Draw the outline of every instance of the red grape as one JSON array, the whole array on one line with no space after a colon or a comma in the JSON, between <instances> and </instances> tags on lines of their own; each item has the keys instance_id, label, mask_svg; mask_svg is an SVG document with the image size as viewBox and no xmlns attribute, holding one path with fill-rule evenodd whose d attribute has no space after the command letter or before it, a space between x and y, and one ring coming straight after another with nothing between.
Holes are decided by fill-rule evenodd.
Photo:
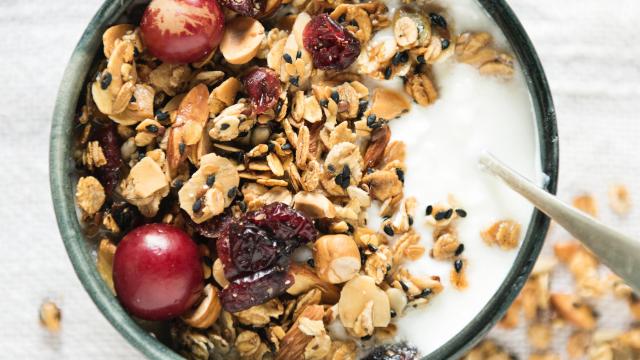
<instances>
[{"instance_id":1,"label":"red grape","mask_svg":"<svg viewBox=\"0 0 640 360\"><path fill-rule=\"evenodd\" d=\"M202 291L203 277L200 259L197 246L187 234L174 226L163 224L149 224L137 228L127 234L118 245L114 258L113 269L113 279L118 298L127 311L137 317L148 320L164 320L176 317L188 310L198 299Z\"/></svg>"},{"instance_id":2,"label":"red grape","mask_svg":"<svg viewBox=\"0 0 640 360\"><path fill-rule=\"evenodd\" d=\"M168 63L186 63L195 62L206 58L220 43L224 29L224 14L216 0L152 0L143 15L140 25L142 37L147 48L151 54Z\"/></svg>"}]
</instances>

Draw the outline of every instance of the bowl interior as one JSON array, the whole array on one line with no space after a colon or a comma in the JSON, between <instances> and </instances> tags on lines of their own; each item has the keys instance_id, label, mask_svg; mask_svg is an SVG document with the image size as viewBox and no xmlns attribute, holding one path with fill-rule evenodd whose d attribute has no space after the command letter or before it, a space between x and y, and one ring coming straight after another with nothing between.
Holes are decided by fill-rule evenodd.
<instances>
[{"instance_id":1,"label":"bowl interior","mask_svg":"<svg viewBox=\"0 0 640 360\"><path fill-rule=\"evenodd\" d=\"M127 19L140 19L143 0L105 1L91 21L74 50L62 80L52 120L50 147L50 181L53 201L59 228L67 251L77 274L85 288L102 313L129 342L151 359L181 359L172 350L154 337L126 313L99 276L91 253L96 246L86 240L77 217L74 199L75 171L72 160L73 138L78 103L87 78L91 76L95 58L101 48L101 33L111 25ZM545 189L554 194L557 186L558 168L558 140L555 114L551 96L545 76L533 46L517 18L503 0L477 0L503 31L521 66L531 95L537 123L541 170L547 175ZM536 209L533 214L521 248L507 277L498 291L475 319L447 343L426 357L430 359L441 359L459 356L479 339L499 320L516 296L526 280L541 249L550 220Z\"/></svg>"}]
</instances>

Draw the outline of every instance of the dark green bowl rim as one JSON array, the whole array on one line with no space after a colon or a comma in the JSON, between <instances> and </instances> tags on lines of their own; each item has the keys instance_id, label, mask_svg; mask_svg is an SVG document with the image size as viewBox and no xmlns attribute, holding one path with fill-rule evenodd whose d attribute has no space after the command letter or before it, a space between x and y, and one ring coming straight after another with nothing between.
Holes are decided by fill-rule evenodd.
<instances>
[{"instance_id":1,"label":"dark green bowl rim","mask_svg":"<svg viewBox=\"0 0 640 360\"><path fill-rule=\"evenodd\" d=\"M88 293L101 312L126 339L149 358L158 359L180 359L181 357L141 328L123 309L98 274L90 250L86 244L76 213L74 198L74 167L71 160L74 123L79 97L89 70L101 45L101 33L124 13L124 8L134 0L114 0L104 2L85 30L73 53L63 76L53 114L50 143L50 182L52 197L60 233L76 273ZM550 193L555 193L557 188L559 151L556 118L552 99L545 75L534 48L520 23L508 5L502 0L478 0L503 31L512 47L524 73L527 84L531 94L537 122L542 171L548 176L545 187ZM452 339L424 359L445 359L459 356L482 337L501 317L522 288L541 250L549 225L549 219L537 210L533 214L524 241L510 272L498 291L473 321Z\"/></svg>"}]
</instances>

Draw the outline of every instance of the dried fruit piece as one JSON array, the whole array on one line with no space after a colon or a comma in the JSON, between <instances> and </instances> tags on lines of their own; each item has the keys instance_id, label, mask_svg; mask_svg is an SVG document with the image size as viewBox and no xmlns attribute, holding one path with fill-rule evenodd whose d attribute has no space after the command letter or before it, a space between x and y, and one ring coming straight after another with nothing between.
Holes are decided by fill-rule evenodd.
<instances>
[{"instance_id":1,"label":"dried fruit piece","mask_svg":"<svg viewBox=\"0 0 640 360\"><path fill-rule=\"evenodd\" d=\"M280 96L281 90L280 82L277 74L272 69L262 67L261 68L257 68L248 73L243 79L243 84L246 92L250 98L253 110L256 114L262 114L276 105Z\"/></svg>"},{"instance_id":2,"label":"dried fruit piece","mask_svg":"<svg viewBox=\"0 0 640 360\"><path fill-rule=\"evenodd\" d=\"M103 166L95 169L96 176L104 187L106 195L110 196L120 181L121 173L121 168L123 164L120 152L120 143L116 127L112 122L106 124L92 127L95 129L90 140L97 140L103 152L106 162Z\"/></svg>"},{"instance_id":3,"label":"dried fruit piece","mask_svg":"<svg viewBox=\"0 0 640 360\"><path fill-rule=\"evenodd\" d=\"M350 32L335 21L327 14L322 14L314 17L306 26L303 33L303 42L305 49L311 53L314 67L325 70L344 70L354 63L360 53L361 45L357 38Z\"/></svg>"},{"instance_id":4,"label":"dried fruit piece","mask_svg":"<svg viewBox=\"0 0 640 360\"><path fill-rule=\"evenodd\" d=\"M245 218L249 221L261 227L269 230L275 238L284 242L286 247L284 253L289 253L299 245L311 242L315 240L317 236L317 231L310 220L305 215L282 203L273 203L264 207L260 210L246 214Z\"/></svg>"},{"instance_id":5,"label":"dried fruit piece","mask_svg":"<svg viewBox=\"0 0 640 360\"><path fill-rule=\"evenodd\" d=\"M221 291L220 296L224 310L231 312L238 312L263 303L280 295L289 287L293 284L293 279L285 269L275 267L233 281L229 286Z\"/></svg>"},{"instance_id":6,"label":"dried fruit piece","mask_svg":"<svg viewBox=\"0 0 640 360\"><path fill-rule=\"evenodd\" d=\"M219 0L221 5L238 13L241 15L251 17L255 17L259 15L266 10L266 0Z\"/></svg>"},{"instance_id":7,"label":"dried fruit piece","mask_svg":"<svg viewBox=\"0 0 640 360\"><path fill-rule=\"evenodd\" d=\"M233 262L238 271L253 273L266 268L274 264L277 259L279 254L277 241L269 236L266 231L250 223L232 223L229 228L229 241L231 256Z\"/></svg>"}]
</instances>

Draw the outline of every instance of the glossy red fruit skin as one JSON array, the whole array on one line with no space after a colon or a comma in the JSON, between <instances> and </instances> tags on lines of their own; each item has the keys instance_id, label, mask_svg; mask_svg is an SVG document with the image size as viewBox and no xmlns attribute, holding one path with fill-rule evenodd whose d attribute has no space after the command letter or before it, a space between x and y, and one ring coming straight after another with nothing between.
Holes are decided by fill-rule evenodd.
<instances>
[{"instance_id":1,"label":"glossy red fruit skin","mask_svg":"<svg viewBox=\"0 0 640 360\"><path fill-rule=\"evenodd\" d=\"M114 258L113 269L113 279L118 299L126 310L132 315L142 319L157 321L170 319L179 316L189 309L199 299L203 286L203 275L197 246L185 232L173 226L165 224L148 224L137 228L127 234L118 245Z\"/></svg>"},{"instance_id":2,"label":"glossy red fruit skin","mask_svg":"<svg viewBox=\"0 0 640 360\"><path fill-rule=\"evenodd\" d=\"M311 53L314 67L323 70L344 70L354 63L360 53L361 45L358 39L350 32L325 13L314 17L306 26L303 32L303 44L306 50Z\"/></svg>"},{"instance_id":3,"label":"glossy red fruit skin","mask_svg":"<svg viewBox=\"0 0 640 360\"><path fill-rule=\"evenodd\" d=\"M272 70L268 68L260 67L251 71L243 77L243 86L251 101L253 111L257 114L262 114L276 105L280 96L281 90L281 85L278 75Z\"/></svg>"},{"instance_id":4,"label":"glossy red fruit skin","mask_svg":"<svg viewBox=\"0 0 640 360\"><path fill-rule=\"evenodd\" d=\"M152 0L144 12L140 25L142 38L148 51L154 56L165 62L180 64L195 62L206 58L220 43L224 30L225 17L220 7L216 0Z\"/></svg>"}]
</instances>

